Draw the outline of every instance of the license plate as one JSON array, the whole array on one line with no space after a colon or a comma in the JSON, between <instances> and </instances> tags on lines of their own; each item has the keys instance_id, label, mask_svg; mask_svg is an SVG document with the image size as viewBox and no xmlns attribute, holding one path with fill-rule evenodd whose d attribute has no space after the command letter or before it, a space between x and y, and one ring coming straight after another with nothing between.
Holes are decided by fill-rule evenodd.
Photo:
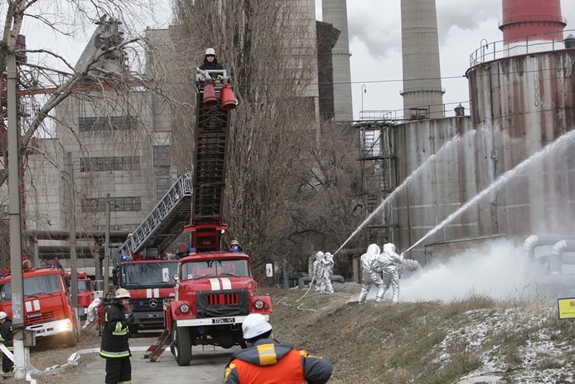
<instances>
[{"instance_id":1,"label":"license plate","mask_svg":"<svg viewBox=\"0 0 575 384\"><path fill-rule=\"evenodd\" d=\"M221 318L217 319L212 319L212 324L220 324L235 323L235 318Z\"/></svg>"}]
</instances>

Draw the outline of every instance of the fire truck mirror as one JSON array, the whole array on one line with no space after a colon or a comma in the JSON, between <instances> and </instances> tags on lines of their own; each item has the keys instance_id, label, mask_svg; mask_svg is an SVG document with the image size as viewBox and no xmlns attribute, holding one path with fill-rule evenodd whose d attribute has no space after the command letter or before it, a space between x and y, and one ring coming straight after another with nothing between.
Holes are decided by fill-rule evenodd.
<instances>
[{"instance_id":1,"label":"fire truck mirror","mask_svg":"<svg viewBox=\"0 0 575 384\"><path fill-rule=\"evenodd\" d=\"M179 274L177 274L177 273L173 275L174 281L178 282L180 277Z\"/></svg>"}]
</instances>

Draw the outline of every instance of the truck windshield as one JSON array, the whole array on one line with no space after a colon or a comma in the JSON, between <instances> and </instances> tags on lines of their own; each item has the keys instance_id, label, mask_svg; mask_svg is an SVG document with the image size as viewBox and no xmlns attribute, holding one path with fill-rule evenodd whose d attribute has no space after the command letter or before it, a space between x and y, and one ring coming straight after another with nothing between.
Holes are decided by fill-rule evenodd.
<instances>
[{"instance_id":1,"label":"truck windshield","mask_svg":"<svg viewBox=\"0 0 575 384\"><path fill-rule=\"evenodd\" d=\"M240 259L242 260L219 260L197 261L189 262L182 265L182 280L186 280L204 277L215 276L251 276L248 260Z\"/></svg>"},{"instance_id":2,"label":"truck windshield","mask_svg":"<svg viewBox=\"0 0 575 384\"><path fill-rule=\"evenodd\" d=\"M121 278L122 286L126 288L149 287L173 287L174 283L172 277L177 271L178 261L171 261L169 262L155 262L133 263L121 264Z\"/></svg>"},{"instance_id":3,"label":"truck windshield","mask_svg":"<svg viewBox=\"0 0 575 384\"><path fill-rule=\"evenodd\" d=\"M92 291L91 285L89 280L78 280L78 292L88 292Z\"/></svg>"},{"instance_id":4,"label":"truck windshield","mask_svg":"<svg viewBox=\"0 0 575 384\"><path fill-rule=\"evenodd\" d=\"M51 274L49 275L44 275L26 278L24 280L24 297L37 296L42 294L46 294L60 292L62 288L57 274ZM3 285L0 289L0 301L12 301L12 294L11 281Z\"/></svg>"}]
</instances>

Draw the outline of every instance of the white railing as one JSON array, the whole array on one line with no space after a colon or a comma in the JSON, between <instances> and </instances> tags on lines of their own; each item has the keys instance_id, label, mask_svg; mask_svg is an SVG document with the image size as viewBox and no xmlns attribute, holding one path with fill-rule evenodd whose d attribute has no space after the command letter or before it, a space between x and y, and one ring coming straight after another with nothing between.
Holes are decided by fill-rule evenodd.
<instances>
[{"instance_id":1,"label":"white railing","mask_svg":"<svg viewBox=\"0 0 575 384\"><path fill-rule=\"evenodd\" d=\"M502 40L493 42L489 42L484 39L480 42L480 47L470 55L470 68L483 63L506 57L538 52L553 51L566 49L565 39L564 36L571 33L575 34L575 30L562 30L554 32L542 34L527 35L523 41L507 44Z\"/></svg>"}]
</instances>

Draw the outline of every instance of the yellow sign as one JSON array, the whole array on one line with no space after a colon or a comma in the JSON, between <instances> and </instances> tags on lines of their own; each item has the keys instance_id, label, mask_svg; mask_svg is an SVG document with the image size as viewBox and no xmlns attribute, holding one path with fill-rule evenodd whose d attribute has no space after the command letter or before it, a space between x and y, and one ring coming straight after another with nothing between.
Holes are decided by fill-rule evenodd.
<instances>
[{"instance_id":1,"label":"yellow sign","mask_svg":"<svg viewBox=\"0 0 575 384\"><path fill-rule=\"evenodd\" d=\"M558 307L558 314L559 320L575 319L575 298L563 298L557 299Z\"/></svg>"}]
</instances>

